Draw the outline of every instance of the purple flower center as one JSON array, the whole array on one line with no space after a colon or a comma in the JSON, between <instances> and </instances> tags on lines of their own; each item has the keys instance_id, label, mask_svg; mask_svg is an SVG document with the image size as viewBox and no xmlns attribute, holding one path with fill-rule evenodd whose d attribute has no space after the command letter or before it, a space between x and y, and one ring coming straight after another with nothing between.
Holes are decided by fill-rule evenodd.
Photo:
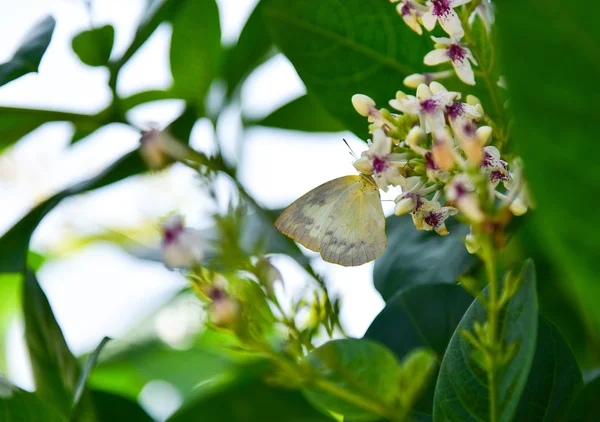
<instances>
[{"instance_id":1,"label":"purple flower center","mask_svg":"<svg viewBox=\"0 0 600 422\"><path fill-rule=\"evenodd\" d=\"M375 173L381 173L386 170L389 164L387 158L382 158L375 156L372 161L373 168Z\"/></svg>"},{"instance_id":2,"label":"purple flower center","mask_svg":"<svg viewBox=\"0 0 600 422\"><path fill-rule=\"evenodd\" d=\"M440 212L431 212L428 216L424 218L425 223L434 228L438 227L443 221L443 214Z\"/></svg>"},{"instance_id":3,"label":"purple flower center","mask_svg":"<svg viewBox=\"0 0 600 422\"><path fill-rule=\"evenodd\" d=\"M447 54L453 62L462 62L465 58L467 53L466 49L462 48L459 44L455 43L453 43L448 46L448 50L446 54Z\"/></svg>"},{"instance_id":4,"label":"purple flower center","mask_svg":"<svg viewBox=\"0 0 600 422\"><path fill-rule=\"evenodd\" d=\"M412 9L409 4L405 3L404 3L401 9L401 15L403 16L407 16L411 14L412 13Z\"/></svg>"},{"instance_id":5,"label":"purple flower center","mask_svg":"<svg viewBox=\"0 0 600 422\"><path fill-rule=\"evenodd\" d=\"M432 12L434 16L439 17L445 16L451 12L450 1L450 0L432 0L433 8Z\"/></svg>"},{"instance_id":6,"label":"purple flower center","mask_svg":"<svg viewBox=\"0 0 600 422\"><path fill-rule=\"evenodd\" d=\"M414 212L420 209L424 204L424 202L419 195L413 194L412 195L413 199L415 203L415 206L413 212Z\"/></svg>"},{"instance_id":7,"label":"purple flower center","mask_svg":"<svg viewBox=\"0 0 600 422\"><path fill-rule=\"evenodd\" d=\"M422 110L426 113L431 114L435 112L437 108L437 102L434 98L430 98L426 100L424 100L421 104Z\"/></svg>"},{"instance_id":8,"label":"purple flower center","mask_svg":"<svg viewBox=\"0 0 600 422\"><path fill-rule=\"evenodd\" d=\"M433 159L433 154L430 152L426 152L428 153L425 153L424 157L426 161L426 165L427 169L432 170L437 170L438 168L434 160Z\"/></svg>"},{"instance_id":9,"label":"purple flower center","mask_svg":"<svg viewBox=\"0 0 600 422\"><path fill-rule=\"evenodd\" d=\"M446 107L446 111L448 115L451 120L454 120L460 116L462 116L464 112L464 103L458 102L456 102Z\"/></svg>"},{"instance_id":10,"label":"purple flower center","mask_svg":"<svg viewBox=\"0 0 600 422\"><path fill-rule=\"evenodd\" d=\"M510 180L507 174L501 171L497 170L490 172L489 177L490 181L495 182L506 181Z\"/></svg>"},{"instance_id":11,"label":"purple flower center","mask_svg":"<svg viewBox=\"0 0 600 422\"><path fill-rule=\"evenodd\" d=\"M456 183L454 187L456 194L457 199L459 199L462 197L466 196L469 192L464 185L465 184L460 183Z\"/></svg>"},{"instance_id":12,"label":"purple flower center","mask_svg":"<svg viewBox=\"0 0 600 422\"><path fill-rule=\"evenodd\" d=\"M481 164L481 167L489 167L493 166L493 160L494 160L493 156L489 153L484 151L484 156L483 160Z\"/></svg>"},{"instance_id":13,"label":"purple flower center","mask_svg":"<svg viewBox=\"0 0 600 422\"><path fill-rule=\"evenodd\" d=\"M474 124L470 122L468 122L464 124L463 128L464 134L470 137L471 137L475 136L476 132L476 128Z\"/></svg>"},{"instance_id":14,"label":"purple flower center","mask_svg":"<svg viewBox=\"0 0 600 422\"><path fill-rule=\"evenodd\" d=\"M164 229L164 243L165 245L169 245L174 243L178 240L177 239L181 234L184 230L183 225L179 223L175 225Z\"/></svg>"},{"instance_id":15,"label":"purple flower center","mask_svg":"<svg viewBox=\"0 0 600 422\"><path fill-rule=\"evenodd\" d=\"M227 296L224 290L220 288L216 287L212 287L208 293L209 298L213 300L214 301L218 301L223 299Z\"/></svg>"}]
</instances>

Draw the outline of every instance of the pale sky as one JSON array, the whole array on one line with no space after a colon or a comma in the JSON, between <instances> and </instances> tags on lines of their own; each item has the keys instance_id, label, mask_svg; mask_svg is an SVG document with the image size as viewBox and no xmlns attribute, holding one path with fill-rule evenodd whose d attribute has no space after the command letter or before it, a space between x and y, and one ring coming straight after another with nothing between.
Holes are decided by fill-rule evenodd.
<instances>
[{"instance_id":1,"label":"pale sky","mask_svg":"<svg viewBox=\"0 0 600 422\"><path fill-rule=\"evenodd\" d=\"M99 244L84 248L68 257L51 261L37 274L70 346L77 355L94 348L103 336L118 337L154 313L186 283L180 275L169 271L160 264L139 260L108 244ZM51 12L57 20L56 31L38 74L31 74L0 88L0 105L48 108L94 114L110 102L110 92L106 86L107 70L84 66L70 50L70 41L75 34L89 27L89 20L82 0L20 0L16 6L13 1L0 0L4 12L0 17L0 62L9 58L22 37L35 22ZM135 130L120 124L104 128L69 150L64 150L73 129L67 122L46 125L27 136L6 156L0 159L0 188L3 205L0 211L0 232L5 231L37 201L74 182L93 175L126 152L136 147L139 136ZM65 201L45 219L34 235L33 247L41 251L50 250L72 231L84 233L103 227L125 228L154 222L172 211L182 212L191 226L205 224L204 199L195 187L193 174L182 168L174 168L166 174L155 177L138 177L96 192ZM342 137L346 138L358 154L366 147L351 134L308 134L254 127L244 134L243 162L240 168L241 181L264 206L282 207L316 186L336 177L356 173ZM351 336L361 336L384 303L372 286L372 263L356 268L345 268L321 262L316 265L326 276L332 291L342 295L342 320ZM253 116L264 115L306 91L288 60L279 55L262 66L244 85L242 109ZM144 90L167 88L172 81L168 65L169 26L160 28L123 71L118 92L127 95ZM119 55L132 37L144 0L94 0L93 24L99 26L109 22L116 27L116 42L113 54ZM140 128L153 121L164 127L182 111L181 101L163 101L138 107L130 112L129 118ZM223 40L234 41L256 0L220 0ZM23 388L33 389L30 371L25 358L20 324L16 323L9 336L10 378ZM280 258L275 261L284 275L287 290L298 289L304 282L304 276L290 259ZM217 131L224 140L234 140L240 135L239 108L231 108ZM193 130L192 145L206 151L213 135L209 123L200 121Z\"/></svg>"}]
</instances>

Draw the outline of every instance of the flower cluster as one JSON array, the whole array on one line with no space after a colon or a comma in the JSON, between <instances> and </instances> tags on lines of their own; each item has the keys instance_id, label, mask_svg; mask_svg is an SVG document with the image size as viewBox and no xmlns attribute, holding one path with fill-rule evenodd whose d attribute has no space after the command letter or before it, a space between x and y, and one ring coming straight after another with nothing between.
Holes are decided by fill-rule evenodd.
<instances>
[{"instance_id":1,"label":"flower cluster","mask_svg":"<svg viewBox=\"0 0 600 422\"><path fill-rule=\"evenodd\" d=\"M451 63L457 76L466 84L475 85L475 79L472 65L479 66L471 51L462 40L465 35L461 20L454 8L470 2L472 0L429 0L425 2L418 0L390 0L394 3L399 3L396 9L407 25L419 35L423 33L422 26L431 32L438 24L450 37L431 37L435 43L434 50L428 53L424 58L424 63L429 66L435 66L444 63ZM404 82L409 88L415 88L422 83L429 83L433 80L445 78L451 76L452 72L437 72L422 74L414 74L407 77ZM484 0L473 10L472 15L480 16L489 31L493 18L493 8L489 0Z\"/></svg>"},{"instance_id":2,"label":"flower cluster","mask_svg":"<svg viewBox=\"0 0 600 422\"><path fill-rule=\"evenodd\" d=\"M448 235L444 220L459 212L472 225L484 224L491 211L503 206L519 216L527 210L527 198L520 167L516 161L511 166L502 158L498 149L490 144L492 140L492 128L484 123L484 110L478 99L468 95L465 102L461 102L461 94L447 90L443 85L435 81L428 84L419 85L414 96L399 91L389 105L400 113L392 113L384 108L378 109L373 99L361 94L353 95L352 102L357 112L369 119L372 138L368 143L368 147L354 163L355 168L364 174L372 176L382 190L387 191L390 186L400 186L403 193L396 198L395 214L400 215L410 213L418 230L434 230L441 235ZM446 200L445 207L439 202L443 194Z\"/></svg>"}]
</instances>

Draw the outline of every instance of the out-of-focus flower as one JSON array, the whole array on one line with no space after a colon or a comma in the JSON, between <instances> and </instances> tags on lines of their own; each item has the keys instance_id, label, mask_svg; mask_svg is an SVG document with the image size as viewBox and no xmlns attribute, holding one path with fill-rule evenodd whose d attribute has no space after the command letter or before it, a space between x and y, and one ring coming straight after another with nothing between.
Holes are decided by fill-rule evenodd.
<instances>
[{"instance_id":1,"label":"out-of-focus flower","mask_svg":"<svg viewBox=\"0 0 600 422\"><path fill-rule=\"evenodd\" d=\"M174 160L183 160L189 157L189 148L185 145L174 138L165 131L161 131L154 129L143 131L140 140L140 146L139 151L143 159L148 167L154 169L161 169Z\"/></svg>"},{"instance_id":2,"label":"out-of-focus flower","mask_svg":"<svg viewBox=\"0 0 600 422\"><path fill-rule=\"evenodd\" d=\"M452 179L452 180L446 187L446 194L448 199L454 202L462 213L474 223L478 223L483 221L485 217L480 208L475 189L475 187L469 176L463 173L460 173Z\"/></svg>"},{"instance_id":3,"label":"out-of-focus flower","mask_svg":"<svg viewBox=\"0 0 600 422\"><path fill-rule=\"evenodd\" d=\"M210 322L219 327L228 328L232 327L239 318L240 310L240 304L234 299L221 287L212 287L208 293L208 296L212 301L209 306L208 310Z\"/></svg>"},{"instance_id":4,"label":"out-of-focus flower","mask_svg":"<svg viewBox=\"0 0 600 422\"><path fill-rule=\"evenodd\" d=\"M162 226L163 230L163 237L161 246L163 262L170 268L177 268L181 269L190 268L200 263L204 256L201 244L200 232L194 229L184 227L182 216L178 215L174 215L164 222Z\"/></svg>"}]
</instances>

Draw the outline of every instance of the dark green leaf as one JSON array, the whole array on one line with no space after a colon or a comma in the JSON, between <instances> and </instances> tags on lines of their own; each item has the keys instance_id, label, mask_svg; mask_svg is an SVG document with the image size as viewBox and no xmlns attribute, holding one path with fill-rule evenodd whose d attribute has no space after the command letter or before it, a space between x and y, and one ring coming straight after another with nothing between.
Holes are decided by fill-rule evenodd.
<instances>
[{"instance_id":1,"label":"dark green leaf","mask_svg":"<svg viewBox=\"0 0 600 422\"><path fill-rule=\"evenodd\" d=\"M400 361L409 353L418 348L428 348L435 352L441 362L449 342L459 322L474 299L460 287L456 285L446 284L430 284L413 286L399 292L389 300L380 314L376 317L367 331L364 337L379 341L395 353ZM431 414L433 410L433 398L435 383L433 383L415 409L426 414Z\"/></svg>"},{"instance_id":2,"label":"dark green leaf","mask_svg":"<svg viewBox=\"0 0 600 422\"><path fill-rule=\"evenodd\" d=\"M434 421L474 421L489 420L489 386L487 374L473 358L475 349L460 332L462 330L473 331L474 322L484 323L487 319L486 313L479 301L474 301L461 321L451 340L443 359L436 387L434 403ZM521 282L520 288L499 318L499 330L506 345L516 344L517 352L509 363L496 372L496 382L498 418L500 422L512 420L528 377L535 353L538 314L536 296L536 279L533 264L529 259L526 263L520 276Z\"/></svg>"},{"instance_id":3,"label":"dark green leaf","mask_svg":"<svg viewBox=\"0 0 600 422\"><path fill-rule=\"evenodd\" d=\"M31 29L11 59L7 62L0 65L0 86L31 72L37 72L43 56L51 40L55 25L55 21L53 17L48 16Z\"/></svg>"},{"instance_id":4,"label":"dark green leaf","mask_svg":"<svg viewBox=\"0 0 600 422\"><path fill-rule=\"evenodd\" d=\"M107 64L109 60L113 46L115 34L114 28L109 24L104 26L84 31L75 36L72 41L72 48L82 62L90 66L103 66Z\"/></svg>"},{"instance_id":5,"label":"dark green leaf","mask_svg":"<svg viewBox=\"0 0 600 422\"><path fill-rule=\"evenodd\" d=\"M6 380L0 377L0 421L5 422L67 422L67 418L63 416L51 405L46 403L36 394L30 393L13 386Z\"/></svg>"},{"instance_id":6,"label":"dark green leaf","mask_svg":"<svg viewBox=\"0 0 600 422\"><path fill-rule=\"evenodd\" d=\"M78 380L77 383L73 400L74 406L76 407L80 400L86 385L88 377L96 364L99 357L100 353L104 347L111 339L108 337L104 337L101 341L97 347L92 353L88 359Z\"/></svg>"},{"instance_id":7,"label":"dark green leaf","mask_svg":"<svg viewBox=\"0 0 600 422\"><path fill-rule=\"evenodd\" d=\"M582 1L569 2L549 0L542 4L534 0L510 0L498 5L498 23L505 61L504 66L510 91L515 120L514 141L525 162L530 187L537 203L537 229L543 245L568 276L569 286L593 317L596 327L600 326L600 285L597 281L598 255L600 248L600 227L590 223L590 212L576 212L570 200L557 200L557 193L577 200L597 197L600 193L600 172L593 170L598 168L596 157L600 155L600 143L594 141L597 135L597 123L600 119L600 109L594 106L600 99L600 86L589 81L600 72L600 33L597 29L597 5ZM536 17L533 22L528 17L533 13ZM548 181L552 181L552 189L548 189Z\"/></svg>"},{"instance_id":8,"label":"dark green leaf","mask_svg":"<svg viewBox=\"0 0 600 422\"><path fill-rule=\"evenodd\" d=\"M136 150L125 155L102 173L95 177L79 183L56 194L35 207L0 238L0 250L5 251L0 257L0 273L11 272L19 272L25 269L27 253L31 236L37 226L45 216L49 212L62 200L67 197L94 189L100 188L134 174L140 173L145 170L145 166Z\"/></svg>"},{"instance_id":9,"label":"dark green leaf","mask_svg":"<svg viewBox=\"0 0 600 422\"><path fill-rule=\"evenodd\" d=\"M389 99L393 98L397 89L402 89L402 81L405 76L424 71L423 57L431 48L431 40L426 36L420 37L407 27L389 2L378 0L348 0L341 3L336 0L267 0L264 6L265 20L275 42L292 62L310 93L316 96L326 109L360 137L366 136L368 125L365 118L358 115L351 105L351 95L358 93L369 95L381 106L385 106Z\"/></svg>"},{"instance_id":10,"label":"dark green leaf","mask_svg":"<svg viewBox=\"0 0 600 422\"><path fill-rule=\"evenodd\" d=\"M329 387L324 386L317 381L310 387L303 389L305 395L313 405L325 411L329 410L343 415L349 419L366 421L379 419L377 415L373 412L341 398L330 391L334 390L343 391L345 395L351 395L359 397L376 407L393 407L393 400L397 397L400 368L397 360L391 351L378 343L369 340L346 339L331 341L310 352L306 359Z\"/></svg>"},{"instance_id":11,"label":"dark green leaf","mask_svg":"<svg viewBox=\"0 0 600 422\"><path fill-rule=\"evenodd\" d=\"M96 409L97 417L98 422L153 422L153 420L137 403L122 396L100 391L92 390L91 395L93 401Z\"/></svg>"},{"instance_id":12,"label":"dark green leaf","mask_svg":"<svg viewBox=\"0 0 600 422\"><path fill-rule=\"evenodd\" d=\"M236 44L230 48L225 53L223 74L227 84L228 96L231 96L235 90L243 80L255 67L259 65L266 56L272 44L270 37L265 27L263 16L263 2L259 1L243 28Z\"/></svg>"},{"instance_id":13,"label":"dark green leaf","mask_svg":"<svg viewBox=\"0 0 600 422\"><path fill-rule=\"evenodd\" d=\"M468 227L453 219L449 220L447 224L450 234L445 237L441 237L432 231L419 231L415 229L410 215L400 217L392 216L386 220L386 230L388 238L388 247L375 263L373 276L375 287L386 301L400 290L411 285L437 283L453 283L476 263L475 257L469 254L464 244L463 239L468 232Z\"/></svg>"},{"instance_id":14,"label":"dark green leaf","mask_svg":"<svg viewBox=\"0 0 600 422\"><path fill-rule=\"evenodd\" d=\"M262 119L245 121L245 125L257 125L283 129L294 130L309 132L340 132L345 130L344 126L334 118L310 95L303 95L281 107Z\"/></svg>"},{"instance_id":15,"label":"dark green leaf","mask_svg":"<svg viewBox=\"0 0 600 422\"><path fill-rule=\"evenodd\" d=\"M49 303L33 272L28 271L25 278L23 293L23 306L25 322L25 337L31 361L36 387L36 392L41 398L57 407L66 416L70 415L74 392L79 373L78 362L70 351L66 343L61 330L56 321Z\"/></svg>"},{"instance_id":16,"label":"dark green leaf","mask_svg":"<svg viewBox=\"0 0 600 422\"><path fill-rule=\"evenodd\" d=\"M215 394L205 395L185 405L168 420L168 422L194 422L199 421L224 422L333 422L333 420L314 409L298 391L272 387L260 381L254 380L228 386Z\"/></svg>"},{"instance_id":17,"label":"dark green leaf","mask_svg":"<svg viewBox=\"0 0 600 422\"><path fill-rule=\"evenodd\" d=\"M540 315L538 323L538 329L536 350L528 380L520 400L514 419L516 421L541 422L562 421L569 408L571 402L583 384L583 378L572 351L555 327Z\"/></svg>"},{"instance_id":18,"label":"dark green leaf","mask_svg":"<svg viewBox=\"0 0 600 422\"><path fill-rule=\"evenodd\" d=\"M597 422L600 418L600 377L593 380L585 386L581 392L577 396L570 409L567 420L569 422Z\"/></svg>"},{"instance_id":19,"label":"dark green leaf","mask_svg":"<svg viewBox=\"0 0 600 422\"><path fill-rule=\"evenodd\" d=\"M201 107L204 103L204 98L212 81L216 75L220 65L221 35L218 7L215 0L187 0L178 10L172 21L173 31L171 42L170 55L171 70L174 80L173 90L182 98L189 100Z\"/></svg>"}]
</instances>

